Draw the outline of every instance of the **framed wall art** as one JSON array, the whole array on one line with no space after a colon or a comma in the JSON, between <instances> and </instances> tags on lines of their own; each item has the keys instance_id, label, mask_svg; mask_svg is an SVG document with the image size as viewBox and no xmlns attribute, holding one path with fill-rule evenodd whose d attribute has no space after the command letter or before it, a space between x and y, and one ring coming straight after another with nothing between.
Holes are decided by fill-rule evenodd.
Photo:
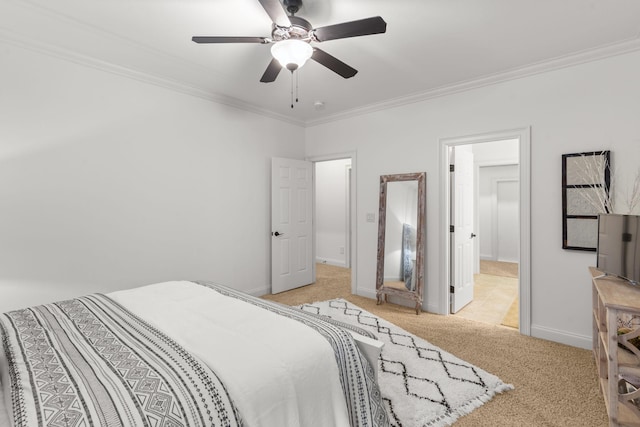
<instances>
[{"instance_id":1,"label":"framed wall art","mask_svg":"<svg viewBox=\"0 0 640 427\"><path fill-rule=\"evenodd\" d=\"M563 249L590 251L596 251L597 245L598 221L598 213L611 213L610 184L610 151L596 151L592 152L575 153L562 155L562 203L563 225Z\"/></svg>"}]
</instances>

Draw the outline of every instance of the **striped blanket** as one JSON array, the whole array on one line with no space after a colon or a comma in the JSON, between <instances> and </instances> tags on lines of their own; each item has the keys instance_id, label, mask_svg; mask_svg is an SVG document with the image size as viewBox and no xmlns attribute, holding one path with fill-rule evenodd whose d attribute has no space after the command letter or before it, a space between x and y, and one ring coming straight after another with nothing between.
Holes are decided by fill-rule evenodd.
<instances>
[{"instance_id":1,"label":"striped blanket","mask_svg":"<svg viewBox=\"0 0 640 427\"><path fill-rule=\"evenodd\" d=\"M170 338L122 308L103 295L92 295L65 301L6 313L0 322L3 338L3 346L8 365L14 426L18 427L43 426L124 426L234 426L243 425L223 385L212 371L198 361Z\"/></svg>"},{"instance_id":2,"label":"striped blanket","mask_svg":"<svg viewBox=\"0 0 640 427\"><path fill-rule=\"evenodd\" d=\"M113 297L96 294L65 301L14 311L0 315L0 332L5 361L3 383L10 386L10 412L15 427L98 426L249 426L238 408L251 407L251 402L234 401L228 382L215 365L208 362L213 355L197 356L155 323L127 309ZM202 283L196 286L299 322L315 330L329 342L334 353L351 426L387 426L389 422L371 368L356 348L351 335L338 326L293 308L282 306L250 296L222 286ZM194 282L177 282L186 284L184 289L195 286Z\"/></svg>"}]
</instances>

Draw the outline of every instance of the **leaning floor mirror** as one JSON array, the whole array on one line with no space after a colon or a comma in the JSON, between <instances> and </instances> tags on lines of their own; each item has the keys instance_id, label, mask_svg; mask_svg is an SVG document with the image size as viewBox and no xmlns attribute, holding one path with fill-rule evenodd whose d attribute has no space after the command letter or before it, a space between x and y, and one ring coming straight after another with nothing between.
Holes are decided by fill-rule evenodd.
<instances>
[{"instance_id":1,"label":"leaning floor mirror","mask_svg":"<svg viewBox=\"0 0 640 427\"><path fill-rule=\"evenodd\" d=\"M422 303L424 271L424 246L426 190L426 172L402 174L382 175L380 181L379 218L376 292L378 305L387 301L389 295L409 299L415 303L416 314L420 313Z\"/></svg>"}]
</instances>

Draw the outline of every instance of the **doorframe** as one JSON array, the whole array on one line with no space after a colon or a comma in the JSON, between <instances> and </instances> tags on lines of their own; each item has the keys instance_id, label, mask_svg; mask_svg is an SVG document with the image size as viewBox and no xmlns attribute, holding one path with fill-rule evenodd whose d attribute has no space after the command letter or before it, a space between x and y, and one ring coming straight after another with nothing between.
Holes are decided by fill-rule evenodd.
<instances>
[{"instance_id":1,"label":"doorframe","mask_svg":"<svg viewBox=\"0 0 640 427\"><path fill-rule=\"evenodd\" d=\"M316 181L315 170L315 164L319 162L348 159L351 159L351 178L349 195L350 201L348 208L350 216L347 238L347 242L345 247L345 251L349 251L351 274L351 294L357 294L357 239L357 214L356 191L357 187L356 158L356 151L337 153L314 156L308 156L304 159L313 163L312 172L313 192L312 196L313 222L313 243L312 247L313 271L313 278L315 283L316 277L316 220L315 216L316 208L316 202L315 185Z\"/></svg>"},{"instance_id":2,"label":"doorframe","mask_svg":"<svg viewBox=\"0 0 640 427\"><path fill-rule=\"evenodd\" d=\"M352 244L351 225L352 218L351 213L351 208L352 196L351 192L352 170L352 165L350 164L345 167L345 183L346 181L345 196L346 200L345 201L346 210L345 223L345 229L347 234L347 238L345 244L345 268L351 268L351 262L352 262L350 249Z\"/></svg>"},{"instance_id":3,"label":"doorframe","mask_svg":"<svg viewBox=\"0 0 640 427\"><path fill-rule=\"evenodd\" d=\"M449 148L459 145L464 145L513 139L519 139L519 191L520 215L519 294L519 325L520 333L524 335L531 335L531 217L530 191L531 171L530 137L531 127L525 127L468 136L440 138L440 175L442 184L440 190L440 277L444 279L440 285L440 296L438 304L439 314L449 315L450 296L449 292L450 272L450 243L449 239L450 203Z\"/></svg>"}]
</instances>

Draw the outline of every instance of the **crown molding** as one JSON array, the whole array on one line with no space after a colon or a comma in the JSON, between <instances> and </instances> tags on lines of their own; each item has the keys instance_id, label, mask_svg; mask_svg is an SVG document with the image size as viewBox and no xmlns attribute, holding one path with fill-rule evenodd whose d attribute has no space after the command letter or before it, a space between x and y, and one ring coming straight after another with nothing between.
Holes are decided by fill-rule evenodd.
<instances>
[{"instance_id":1,"label":"crown molding","mask_svg":"<svg viewBox=\"0 0 640 427\"><path fill-rule=\"evenodd\" d=\"M398 107L435 98L446 96L505 82L591 62L629 53L640 50L640 36L618 42L554 58L550 60L540 62L489 75L476 79L469 80L392 99L345 111L317 119L309 120L305 122L306 127L311 127L375 112Z\"/></svg>"},{"instance_id":2,"label":"crown molding","mask_svg":"<svg viewBox=\"0 0 640 427\"><path fill-rule=\"evenodd\" d=\"M305 122L301 120L258 107L250 103L231 97L213 92L209 90L148 73L114 64L81 54L53 45L34 40L27 37L5 29L0 28L0 42L12 45L16 47L102 71L141 82L202 99L219 104L249 112L292 124L304 128Z\"/></svg>"},{"instance_id":3,"label":"crown molding","mask_svg":"<svg viewBox=\"0 0 640 427\"><path fill-rule=\"evenodd\" d=\"M37 41L23 34L19 34L15 31L0 28L0 41L5 41L19 47L95 69L128 78L220 104L292 124L301 127L305 126L304 120L273 112L237 98L217 93L209 89L187 84L177 80L167 78L162 76L101 60L50 44ZM54 9L35 2L31 0L19 0L15 5L60 22L66 26L72 26L81 30L101 36L146 52L156 57L163 58L170 61L178 61L185 64L185 59L165 52L92 24L77 19ZM212 72L199 64L192 62L188 62L189 66L199 68L208 73Z\"/></svg>"}]
</instances>

